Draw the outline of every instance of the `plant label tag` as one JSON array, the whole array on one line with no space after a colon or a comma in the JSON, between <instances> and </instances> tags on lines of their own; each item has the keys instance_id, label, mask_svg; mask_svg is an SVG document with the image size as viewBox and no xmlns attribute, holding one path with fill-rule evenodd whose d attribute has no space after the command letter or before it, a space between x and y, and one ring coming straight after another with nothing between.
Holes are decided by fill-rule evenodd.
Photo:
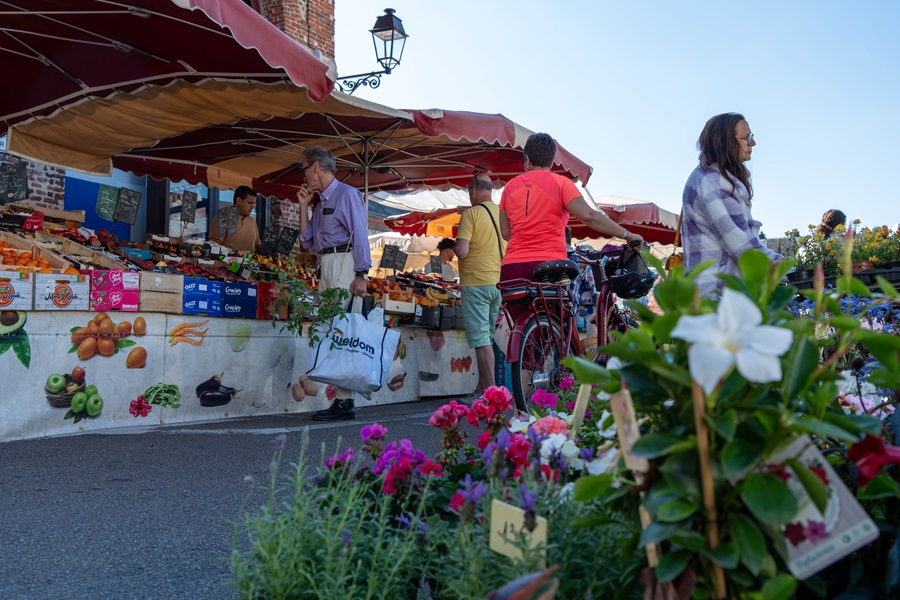
<instances>
[{"instance_id":1,"label":"plant label tag","mask_svg":"<svg viewBox=\"0 0 900 600\"><path fill-rule=\"evenodd\" d=\"M582 426L588 403L589 403L591 392L591 386L586 384L581 384L577 395L570 428L570 439L574 439Z\"/></svg>"},{"instance_id":2,"label":"plant label tag","mask_svg":"<svg viewBox=\"0 0 900 600\"><path fill-rule=\"evenodd\" d=\"M546 551L548 524L546 518L536 516L534 529L529 532L525 525L525 511L495 498L491 504L490 531L490 538L489 547L496 552L514 559L520 560L524 557L520 548L523 542L527 548L531 549L541 546L541 555L546 561Z\"/></svg>"},{"instance_id":3,"label":"plant label tag","mask_svg":"<svg viewBox=\"0 0 900 600\"><path fill-rule=\"evenodd\" d=\"M786 563L791 573L798 579L805 579L820 571L859 548L875 540L879 534L877 527L809 437L803 434L782 451L768 459L762 468L783 479L798 501L798 511L790 522L777 531L769 531L786 551ZM827 491L827 503L823 497L817 505L791 465L794 461L805 467L823 482Z\"/></svg>"},{"instance_id":4,"label":"plant label tag","mask_svg":"<svg viewBox=\"0 0 900 600\"><path fill-rule=\"evenodd\" d=\"M609 402L616 426L617 435L626 465L629 469L638 473L646 473L649 469L649 463L646 459L634 456L631 452L632 447L640 437L640 431L629 390L623 390L611 396Z\"/></svg>"}]
</instances>

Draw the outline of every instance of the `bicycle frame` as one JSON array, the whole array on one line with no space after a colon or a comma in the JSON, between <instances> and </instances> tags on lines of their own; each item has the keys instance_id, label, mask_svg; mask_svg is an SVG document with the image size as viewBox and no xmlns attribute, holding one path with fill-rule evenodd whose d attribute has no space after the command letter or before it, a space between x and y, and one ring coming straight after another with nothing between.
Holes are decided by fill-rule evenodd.
<instances>
[{"instance_id":1,"label":"bicycle frame","mask_svg":"<svg viewBox=\"0 0 900 600\"><path fill-rule=\"evenodd\" d=\"M510 358L518 356L520 350L526 324L532 318L539 319L543 316L559 324L561 335L552 337L555 339L543 339L542 333L542 341L556 345L559 357L563 358L571 354L580 355L582 351L580 338L578 338L572 299L568 291L568 283L540 283L526 279L511 279L497 285L501 292L512 290L519 287L524 288L523 295L532 292L534 296L524 312L513 322L506 308L506 299L503 304L503 313L510 330L510 334L507 346L507 362L515 362ZM544 292L549 290L555 291L551 298ZM567 337L569 346L564 345ZM572 352L568 352L571 346Z\"/></svg>"}]
</instances>

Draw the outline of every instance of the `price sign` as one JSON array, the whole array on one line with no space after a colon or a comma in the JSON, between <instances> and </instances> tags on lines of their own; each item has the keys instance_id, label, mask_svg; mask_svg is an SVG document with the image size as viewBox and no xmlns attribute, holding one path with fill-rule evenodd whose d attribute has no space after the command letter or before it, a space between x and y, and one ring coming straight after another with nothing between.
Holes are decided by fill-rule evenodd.
<instances>
[{"instance_id":1,"label":"price sign","mask_svg":"<svg viewBox=\"0 0 900 600\"><path fill-rule=\"evenodd\" d=\"M439 256L430 256L429 261L429 272L438 274L442 274L443 270L441 260Z\"/></svg>"},{"instance_id":2,"label":"price sign","mask_svg":"<svg viewBox=\"0 0 900 600\"><path fill-rule=\"evenodd\" d=\"M4 204L20 200L26 200L29 196L29 191L27 183L27 168L25 162L19 162L15 164L4 164L0 165L0 203Z\"/></svg>"},{"instance_id":3,"label":"price sign","mask_svg":"<svg viewBox=\"0 0 900 600\"><path fill-rule=\"evenodd\" d=\"M263 254L270 254L274 251L279 235L279 227L276 225L270 225L265 227L262 235L260 253Z\"/></svg>"},{"instance_id":4,"label":"price sign","mask_svg":"<svg viewBox=\"0 0 900 600\"><path fill-rule=\"evenodd\" d=\"M379 268L390 269L401 271L405 269L408 255L400 250L398 246L394 245L388 245L384 246Z\"/></svg>"},{"instance_id":5,"label":"price sign","mask_svg":"<svg viewBox=\"0 0 900 600\"><path fill-rule=\"evenodd\" d=\"M96 212L99 217L104 220L113 221L118 202L119 189L115 187L101 184L100 187L96 204Z\"/></svg>"},{"instance_id":6,"label":"price sign","mask_svg":"<svg viewBox=\"0 0 900 600\"><path fill-rule=\"evenodd\" d=\"M116 208L113 216L113 220L127 223L133 225L135 222L142 195L141 193L136 191L125 188L120 188L119 190Z\"/></svg>"},{"instance_id":7,"label":"price sign","mask_svg":"<svg viewBox=\"0 0 900 600\"><path fill-rule=\"evenodd\" d=\"M182 194L181 217L181 221L185 223L194 223L195 221L196 210L199 197L196 192L188 191L184 191Z\"/></svg>"},{"instance_id":8,"label":"price sign","mask_svg":"<svg viewBox=\"0 0 900 600\"><path fill-rule=\"evenodd\" d=\"M291 253L293 247L299 236L299 230L287 227L284 227L275 245L275 252L286 255Z\"/></svg>"},{"instance_id":9,"label":"price sign","mask_svg":"<svg viewBox=\"0 0 900 600\"><path fill-rule=\"evenodd\" d=\"M217 217L218 230L220 238L224 239L225 236L234 234L237 229L237 221L239 210L236 206L229 206L219 210Z\"/></svg>"}]
</instances>

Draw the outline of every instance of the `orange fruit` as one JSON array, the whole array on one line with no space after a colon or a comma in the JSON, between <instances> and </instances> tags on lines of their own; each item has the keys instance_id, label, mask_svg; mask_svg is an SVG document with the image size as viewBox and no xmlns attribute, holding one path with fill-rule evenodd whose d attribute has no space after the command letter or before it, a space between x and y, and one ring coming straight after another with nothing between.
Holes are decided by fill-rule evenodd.
<instances>
[{"instance_id":1,"label":"orange fruit","mask_svg":"<svg viewBox=\"0 0 900 600\"><path fill-rule=\"evenodd\" d=\"M42 268L38 270L38 273L53 273L53 270L49 268Z\"/></svg>"},{"instance_id":2,"label":"orange fruit","mask_svg":"<svg viewBox=\"0 0 900 600\"><path fill-rule=\"evenodd\" d=\"M66 269L63 272L63 274L75 275L79 275L80 271L77 269L71 267Z\"/></svg>"}]
</instances>

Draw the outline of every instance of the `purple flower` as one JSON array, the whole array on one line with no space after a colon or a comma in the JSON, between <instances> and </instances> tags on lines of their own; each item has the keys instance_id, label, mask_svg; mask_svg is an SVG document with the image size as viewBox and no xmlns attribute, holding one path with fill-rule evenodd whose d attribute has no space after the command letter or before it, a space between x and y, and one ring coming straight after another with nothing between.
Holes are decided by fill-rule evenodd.
<instances>
[{"instance_id":1,"label":"purple flower","mask_svg":"<svg viewBox=\"0 0 900 600\"><path fill-rule=\"evenodd\" d=\"M417 464L423 464L427 458L424 452L414 449L411 441L407 439L403 439L389 444L381 453L373 466L372 473L377 475L389 469L398 460L402 458L408 458L413 462Z\"/></svg>"},{"instance_id":2,"label":"purple flower","mask_svg":"<svg viewBox=\"0 0 900 600\"><path fill-rule=\"evenodd\" d=\"M286 434L279 434L272 439L271 445L273 450L276 451L282 450L284 448L286 441Z\"/></svg>"},{"instance_id":3,"label":"purple flower","mask_svg":"<svg viewBox=\"0 0 900 600\"><path fill-rule=\"evenodd\" d=\"M591 447L587 447L582 449L579 453L579 457L583 460L587 462L593 460L594 456L594 451Z\"/></svg>"},{"instance_id":4,"label":"purple flower","mask_svg":"<svg viewBox=\"0 0 900 600\"><path fill-rule=\"evenodd\" d=\"M373 423L363 427L360 432L363 441L370 441L368 440L378 441L384 439L387 433L387 428L377 423Z\"/></svg>"},{"instance_id":5,"label":"purple flower","mask_svg":"<svg viewBox=\"0 0 900 600\"><path fill-rule=\"evenodd\" d=\"M527 486L523 483L520 488L519 499L520 506L525 512L534 511L534 507L537 499L537 493L528 490Z\"/></svg>"},{"instance_id":6,"label":"purple flower","mask_svg":"<svg viewBox=\"0 0 900 600\"><path fill-rule=\"evenodd\" d=\"M327 459L325 463L326 467L330 469L343 467L349 464L353 461L353 448L348 448L348 450L340 454L336 454Z\"/></svg>"},{"instance_id":7,"label":"purple flower","mask_svg":"<svg viewBox=\"0 0 900 600\"><path fill-rule=\"evenodd\" d=\"M827 539L828 535L823 522L817 521L809 521L804 532L808 541L814 544L822 540Z\"/></svg>"},{"instance_id":8,"label":"purple flower","mask_svg":"<svg viewBox=\"0 0 900 600\"><path fill-rule=\"evenodd\" d=\"M467 473L463 481L463 487L458 491L463 499L474 504L478 504L480 498L487 490L487 486L482 482L475 482L473 481L470 473Z\"/></svg>"},{"instance_id":9,"label":"purple flower","mask_svg":"<svg viewBox=\"0 0 900 600\"><path fill-rule=\"evenodd\" d=\"M346 528L342 530L342 541L344 546L350 546L352 540L351 531Z\"/></svg>"},{"instance_id":10,"label":"purple flower","mask_svg":"<svg viewBox=\"0 0 900 600\"><path fill-rule=\"evenodd\" d=\"M559 390L568 390L574 388L574 377L568 376L562 379L559 384Z\"/></svg>"},{"instance_id":11,"label":"purple flower","mask_svg":"<svg viewBox=\"0 0 900 600\"><path fill-rule=\"evenodd\" d=\"M412 520L405 514L401 513L397 518L400 523L407 529L411 528L412 524Z\"/></svg>"},{"instance_id":12,"label":"purple flower","mask_svg":"<svg viewBox=\"0 0 900 600\"><path fill-rule=\"evenodd\" d=\"M531 401L536 405L545 408L555 407L557 403L557 396L542 389L543 388L539 388L532 394Z\"/></svg>"}]
</instances>

